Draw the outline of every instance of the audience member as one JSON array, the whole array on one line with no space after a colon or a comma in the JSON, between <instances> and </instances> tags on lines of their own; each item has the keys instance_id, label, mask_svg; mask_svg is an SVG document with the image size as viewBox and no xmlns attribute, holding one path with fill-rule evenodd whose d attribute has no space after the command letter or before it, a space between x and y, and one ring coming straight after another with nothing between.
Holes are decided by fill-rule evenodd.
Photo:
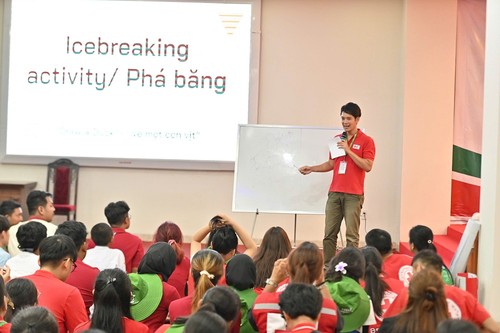
<instances>
[{"instance_id":1,"label":"audience member","mask_svg":"<svg viewBox=\"0 0 500 333\"><path fill-rule=\"evenodd\" d=\"M246 249L243 253L253 258L257 250L257 246L248 232L235 221L225 214L219 214L211 219L208 225L203 227L193 235L191 245L191 255L201 249L201 243L208 234L208 247L220 253L222 256L226 264L237 252L238 242L238 237L240 238ZM225 282L225 276L223 276L219 284L224 286Z\"/></svg>"},{"instance_id":2,"label":"audience member","mask_svg":"<svg viewBox=\"0 0 500 333\"><path fill-rule=\"evenodd\" d=\"M254 289L256 277L256 268L252 258L244 254L237 254L227 263L225 275L227 284L229 286L234 290L239 297L241 304L241 308L240 333L252 333L256 332L251 325L248 319L249 312L252 308L256 298L257 294Z\"/></svg>"},{"instance_id":3,"label":"audience member","mask_svg":"<svg viewBox=\"0 0 500 333\"><path fill-rule=\"evenodd\" d=\"M444 284L438 273L430 270L422 270L414 275L410 283L408 295L408 302L405 310L397 316L384 319L379 329L378 333L435 333L438 323L448 318L448 308L444 290Z\"/></svg>"},{"instance_id":4,"label":"audience member","mask_svg":"<svg viewBox=\"0 0 500 333\"><path fill-rule=\"evenodd\" d=\"M96 247L91 249L89 248L83 262L90 266L98 268L100 270L118 268L126 272L125 259L122 250L110 248L113 238L113 231L109 224L103 223L98 223L91 228L91 238Z\"/></svg>"},{"instance_id":5,"label":"audience member","mask_svg":"<svg viewBox=\"0 0 500 333\"><path fill-rule=\"evenodd\" d=\"M140 263L138 269L138 273L130 273L129 277L132 283L133 294L133 298L131 302L131 314L133 319L141 322L148 326L150 332L153 332L159 327L166 322L169 307L172 301L179 299L179 295L176 288L167 283L176 266L176 254L173 248L167 242L157 242L152 245L145 254Z\"/></svg>"},{"instance_id":6,"label":"audience member","mask_svg":"<svg viewBox=\"0 0 500 333\"><path fill-rule=\"evenodd\" d=\"M8 304L6 316L5 317L6 321L11 322L13 317L21 310L25 308L30 306L34 306L38 304L38 292L35 285L31 280L23 278L16 278L9 281L6 286L7 293L9 297L10 301Z\"/></svg>"},{"instance_id":7,"label":"audience member","mask_svg":"<svg viewBox=\"0 0 500 333\"><path fill-rule=\"evenodd\" d=\"M400 291L405 288L403 282L397 279L386 277L382 271L382 258L378 250L374 247L370 246L366 246L360 250L364 256L366 264L365 268L364 287L372 302L376 323L368 327L368 332L376 332L380 326L383 315L389 306L394 300Z\"/></svg>"},{"instance_id":8,"label":"audience member","mask_svg":"<svg viewBox=\"0 0 500 333\"><path fill-rule=\"evenodd\" d=\"M49 310L44 307L38 306L33 306L22 309L13 319L11 328L10 333L56 333L60 332L59 329L58 324L53 314Z\"/></svg>"},{"instance_id":9,"label":"audience member","mask_svg":"<svg viewBox=\"0 0 500 333\"><path fill-rule=\"evenodd\" d=\"M287 330L290 331L304 333L315 332L322 307L323 302L323 298L320 291L314 285L299 283L290 283L287 287L281 294L279 304L280 308L283 313Z\"/></svg>"},{"instance_id":10,"label":"audience member","mask_svg":"<svg viewBox=\"0 0 500 333\"><path fill-rule=\"evenodd\" d=\"M126 273L116 267L115 269L106 269L100 272L95 282L94 299L94 310L91 320L82 323L73 331L76 333L82 332L88 329L99 329L109 333L149 333L148 327L142 323L137 322L132 319L130 309L130 305L132 290L131 283Z\"/></svg>"},{"instance_id":11,"label":"audience member","mask_svg":"<svg viewBox=\"0 0 500 333\"><path fill-rule=\"evenodd\" d=\"M19 227L31 221L36 221L42 223L46 228L47 236L51 236L55 233L57 226L51 223L54 216L55 209L53 205L52 194L44 191L34 190L28 194L27 201L27 206L29 214L30 215L27 222L22 222L12 226L10 231L13 236L9 238L8 252L13 256L17 255L20 251L18 247L19 243L16 235Z\"/></svg>"},{"instance_id":12,"label":"audience member","mask_svg":"<svg viewBox=\"0 0 500 333\"><path fill-rule=\"evenodd\" d=\"M65 282L77 288L80 292L84 301L87 312L87 314L90 314L89 308L93 305L93 294L94 284L98 274L99 274L99 269L88 265L83 262L87 251L87 231L86 227L82 222L74 221L66 221L59 225L56 231L56 235L61 234L70 237L73 241L77 250L77 256L75 264L75 268L66 279Z\"/></svg>"},{"instance_id":13,"label":"audience member","mask_svg":"<svg viewBox=\"0 0 500 333\"><path fill-rule=\"evenodd\" d=\"M392 240L390 235L387 231L380 229L372 229L366 234L365 239L366 245L375 247L381 254L383 261L382 270L384 277L398 279L403 282L405 287L408 287L413 271L411 264L413 258L404 254L394 253Z\"/></svg>"},{"instance_id":14,"label":"audience member","mask_svg":"<svg viewBox=\"0 0 500 333\"><path fill-rule=\"evenodd\" d=\"M3 279L0 279L0 333L6 333L10 332L11 324L7 322L4 318L6 315L8 307L7 304L8 295L6 289Z\"/></svg>"},{"instance_id":15,"label":"audience member","mask_svg":"<svg viewBox=\"0 0 500 333\"><path fill-rule=\"evenodd\" d=\"M319 285L323 296L323 304L318 324L318 330L324 332L339 332L342 328L342 319L338 314L337 307L330 295L328 289L323 287L323 269L324 265L323 256L318 246L310 242L304 242L290 253L287 259L278 259L275 264L273 270L264 290L256 299L251 314L250 321L256 330L260 332L273 332L285 329L285 322L279 310L279 295L286 288L287 284L278 285L289 276L291 283L302 283Z\"/></svg>"},{"instance_id":16,"label":"audience member","mask_svg":"<svg viewBox=\"0 0 500 333\"><path fill-rule=\"evenodd\" d=\"M131 216L129 213L130 209L127 203L123 201L109 203L105 208L104 212L108 222L112 228L114 235L113 241L110 245L111 248L122 250L125 258L126 272L129 273L136 272L139 264L144 254L144 249L142 241L140 238L126 231L131 226Z\"/></svg>"},{"instance_id":17,"label":"audience member","mask_svg":"<svg viewBox=\"0 0 500 333\"><path fill-rule=\"evenodd\" d=\"M371 302L366 292L359 284L360 279L364 278L365 268L365 260L363 255L359 249L354 247L346 247L333 258L328 266L329 267L325 274L325 283L343 318L344 324L342 332L348 332L359 331L362 326L374 324L375 322L374 318L370 316Z\"/></svg>"},{"instance_id":18,"label":"audience member","mask_svg":"<svg viewBox=\"0 0 500 333\"><path fill-rule=\"evenodd\" d=\"M39 264L39 246L42 240L47 237L47 230L46 226L39 222L35 221L29 221L31 222L24 223L19 227L16 234L19 244L20 253L10 258L5 264L11 269L11 278L21 277L34 274L40 267Z\"/></svg>"},{"instance_id":19,"label":"audience member","mask_svg":"<svg viewBox=\"0 0 500 333\"><path fill-rule=\"evenodd\" d=\"M191 274L194 281L194 293L174 301L170 304L169 313L171 322L174 322L177 317L186 317L193 313L198 309L200 301L203 297L208 289L215 287L223 274L223 270L224 262L222 256L216 251L209 249L203 249L194 254L191 261Z\"/></svg>"},{"instance_id":20,"label":"audience member","mask_svg":"<svg viewBox=\"0 0 500 333\"><path fill-rule=\"evenodd\" d=\"M6 217L8 221L11 226L15 225L23 221L23 213L21 205L15 201L11 200L4 200L0 205L0 215L2 215Z\"/></svg>"},{"instance_id":21,"label":"audience member","mask_svg":"<svg viewBox=\"0 0 500 333\"><path fill-rule=\"evenodd\" d=\"M420 251L428 249L433 251L437 253L437 250L433 242L433 234L432 230L428 227L423 225L418 225L409 230L409 238L410 248L414 254ZM451 273L444 263L443 263L441 272L443 280L447 285L454 285L453 277Z\"/></svg>"},{"instance_id":22,"label":"audience member","mask_svg":"<svg viewBox=\"0 0 500 333\"><path fill-rule=\"evenodd\" d=\"M456 319L462 319L471 321L480 327L485 332L500 333L500 327L473 295L466 291L454 286L445 285L445 295L447 300L450 317ZM441 258L437 253L432 250L422 250L416 254L413 260L413 268L415 273L425 270L432 270L440 275L443 263ZM384 317L389 317L397 315L405 308L408 301L408 291L402 290L386 312Z\"/></svg>"},{"instance_id":23,"label":"audience member","mask_svg":"<svg viewBox=\"0 0 500 333\"><path fill-rule=\"evenodd\" d=\"M155 333L161 333L166 332L171 333L186 332L186 328L190 330L195 328L194 322L187 326L187 322L194 316L201 312L207 311L215 313L221 316L225 322L224 330L217 332L239 332L239 326L236 320L238 317L240 309L240 301L237 295L233 290L226 286L217 286L208 290L200 301L200 306L190 317L180 317L176 319L167 331L165 331L168 325L159 328ZM210 329L206 328L207 332ZM202 328L196 327L198 329Z\"/></svg>"},{"instance_id":24,"label":"audience member","mask_svg":"<svg viewBox=\"0 0 500 333\"><path fill-rule=\"evenodd\" d=\"M254 258L256 269L256 280L255 285L259 293L266 287L266 279L270 277L276 260L286 258L292 250L291 243L287 234L283 228L276 226L267 230L265 234Z\"/></svg>"},{"instance_id":25,"label":"audience member","mask_svg":"<svg viewBox=\"0 0 500 333\"><path fill-rule=\"evenodd\" d=\"M185 333L224 333L228 332L227 322L219 315L211 310L207 310L209 307L202 308L194 314L190 316L185 325L183 331ZM173 328L172 330L167 331L170 332L174 332Z\"/></svg>"},{"instance_id":26,"label":"audience member","mask_svg":"<svg viewBox=\"0 0 500 333\"><path fill-rule=\"evenodd\" d=\"M41 242L39 248L40 258L40 268L32 275L25 277L33 281L38 291L38 301L39 305L46 307L50 310L55 317L58 323L60 333L73 332L76 326L88 319L83 299L78 289L64 282L75 268L75 264L77 257L77 250L73 241L67 235L56 235L45 238Z\"/></svg>"},{"instance_id":27,"label":"audience member","mask_svg":"<svg viewBox=\"0 0 500 333\"><path fill-rule=\"evenodd\" d=\"M4 248L8 245L9 239L9 233L10 225L6 217L2 215L0 215L0 267L4 267L8 259L10 259L10 255Z\"/></svg>"},{"instance_id":28,"label":"audience member","mask_svg":"<svg viewBox=\"0 0 500 333\"><path fill-rule=\"evenodd\" d=\"M166 221L158 227L153 238L153 242L168 242L176 252L176 268L168 280L167 283L175 287L182 298L188 294L187 282L188 282L190 267L190 259L184 254L183 245L183 237L182 232L179 226L172 222Z\"/></svg>"},{"instance_id":29,"label":"audience member","mask_svg":"<svg viewBox=\"0 0 500 333\"><path fill-rule=\"evenodd\" d=\"M460 319L447 319L440 322L437 327L436 333L480 333L480 330L472 322Z\"/></svg>"}]
</instances>

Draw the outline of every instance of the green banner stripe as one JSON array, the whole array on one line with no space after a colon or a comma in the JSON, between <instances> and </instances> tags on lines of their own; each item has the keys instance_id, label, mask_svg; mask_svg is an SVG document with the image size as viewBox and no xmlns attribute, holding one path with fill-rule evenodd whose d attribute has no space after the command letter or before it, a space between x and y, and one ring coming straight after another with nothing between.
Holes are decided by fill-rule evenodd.
<instances>
[{"instance_id":1,"label":"green banner stripe","mask_svg":"<svg viewBox=\"0 0 500 333\"><path fill-rule=\"evenodd\" d=\"M476 153L466 149L453 145L453 155L452 170L459 173L479 178L481 177L481 154Z\"/></svg>"}]
</instances>

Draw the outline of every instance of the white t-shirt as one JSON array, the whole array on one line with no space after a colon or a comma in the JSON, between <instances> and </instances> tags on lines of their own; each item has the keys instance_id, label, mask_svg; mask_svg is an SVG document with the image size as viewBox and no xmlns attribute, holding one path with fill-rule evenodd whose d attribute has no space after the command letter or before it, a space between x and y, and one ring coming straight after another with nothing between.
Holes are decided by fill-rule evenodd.
<instances>
[{"instance_id":1,"label":"white t-shirt","mask_svg":"<svg viewBox=\"0 0 500 333\"><path fill-rule=\"evenodd\" d=\"M17 255L12 257L6 262L6 266L9 266L11 270L10 274L12 279L26 276L34 274L39 268L40 270L39 263L39 256L33 253L29 252L21 252Z\"/></svg>"},{"instance_id":2,"label":"white t-shirt","mask_svg":"<svg viewBox=\"0 0 500 333\"><path fill-rule=\"evenodd\" d=\"M125 259L124 255L121 250L117 249L112 249L106 246L95 246L97 247L88 250L84 259L83 258L83 262L100 270L118 268L126 272Z\"/></svg>"}]
</instances>

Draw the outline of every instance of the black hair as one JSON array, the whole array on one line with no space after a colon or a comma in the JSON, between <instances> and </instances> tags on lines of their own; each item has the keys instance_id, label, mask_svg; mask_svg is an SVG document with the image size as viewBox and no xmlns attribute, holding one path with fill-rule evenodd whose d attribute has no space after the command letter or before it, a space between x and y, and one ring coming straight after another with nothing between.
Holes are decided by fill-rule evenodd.
<instances>
[{"instance_id":1,"label":"black hair","mask_svg":"<svg viewBox=\"0 0 500 333\"><path fill-rule=\"evenodd\" d=\"M435 251L431 250L422 250L415 254L412 261L412 265L414 268L418 262L427 268L430 268L437 272L441 272L443 266L443 262L442 259Z\"/></svg>"},{"instance_id":2,"label":"black hair","mask_svg":"<svg viewBox=\"0 0 500 333\"><path fill-rule=\"evenodd\" d=\"M40 243L39 250L40 254L39 258L40 262L40 267L48 264L52 265L56 265L62 260L68 257L74 262L76 261L77 257L77 251L74 243L72 239L65 235L60 234L44 238Z\"/></svg>"},{"instance_id":3,"label":"black hair","mask_svg":"<svg viewBox=\"0 0 500 333\"><path fill-rule=\"evenodd\" d=\"M16 278L9 281L6 286L7 293L9 296L10 301L7 308L7 312L5 316L5 321L11 322L13 317L21 310L24 308L37 305L38 292L36 287L34 283L30 280L25 278Z\"/></svg>"},{"instance_id":4,"label":"black hair","mask_svg":"<svg viewBox=\"0 0 500 333\"><path fill-rule=\"evenodd\" d=\"M238 245L238 238L235 231L230 225L226 225L220 224L220 216L216 216L211 219L210 223L212 227L212 230L209 235L208 242L209 246L214 250L224 255L228 254L231 250L236 250Z\"/></svg>"},{"instance_id":5,"label":"black hair","mask_svg":"<svg viewBox=\"0 0 500 333\"><path fill-rule=\"evenodd\" d=\"M418 251L428 249L432 250L436 252L436 248L433 242L433 234L432 230L428 227L423 225L417 225L410 229L409 234L409 243L414 245L415 249Z\"/></svg>"},{"instance_id":6,"label":"black hair","mask_svg":"<svg viewBox=\"0 0 500 333\"><path fill-rule=\"evenodd\" d=\"M30 333L34 332L39 333L59 333L59 327L57 322L55 318L51 312L44 307L38 306L33 306L22 309L13 319L10 333Z\"/></svg>"},{"instance_id":7,"label":"black hair","mask_svg":"<svg viewBox=\"0 0 500 333\"><path fill-rule=\"evenodd\" d=\"M29 193L27 197L27 201L26 201L29 214L32 215L36 215L39 206L40 207L44 207L47 205L48 201L47 202L47 197L52 197L52 194L48 192L38 190L34 190Z\"/></svg>"},{"instance_id":8,"label":"black hair","mask_svg":"<svg viewBox=\"0 0 500 333\"><path fill-rule=\"evenodd\" d=\"M237 254L228 261L225 272L226 280L227 285L233 287L238 290L241 291L253 288L255 286L256 278L256 266L251 257L245 254Z\"/></svg>"},{"instance_id":9,"label":"black hair","mask_svg":"<svg viewBox=\"0 0 500 333\"><path fill-rule=\"evenodd\" d=\"M183 332L186 333L224 333L228 332L228 326L224 319L207 306L206 308L202 306L200 309L188 318L185 324Z\"/></svg>"},{"instance_id":10,"label":"black hair","mask_svg":"<svg viewBox=\"0 0 500 333\"><path fill-rule=\"evenodd\" d=\"M341 107L341 113L343 112L351 115L355 118L357 118L361 117L361 110L359 106L356 103L350 102Z\"/></svg>"},{"instance_id":11,"label":"black hair","mask_svg":"<svg viewBox=\"0 0 500 333\"><path fill-rule=\"evenodd\" d=\"M94 310L91 322L90 328L101 329L109 333L123 333L124 329L122 325L122 317L132 318L130 311L130 304L132 288L130 280L127 274L119 268L107 269L100 272L96 279L94 289Z\"/></svg>"},{"instance_id":12,"label":"black hair","mask_svg":"<svg viewBox=\"0 0 500 333\"><path fill-rule=\"evenodd\" d=\"M329 267L325 274L325 279L329 281L336 282L342 280L342 276L346 276L356 280L359 284L359 280L364 277L366 264L365 259L363 255L359 249L354 247L349 246L345 248L334 257L330 261ZM335 266L341 262L348 264L345 268L346 273L336 270Z\"/></svg>"},{"instance_id":13,"label":"black hair","mask_svg":"<svg viewBox=\"0 0 500 333\"><path fill-rule=\"evenodd\" d=\"M5 215L3 216L10 215L14 212L15 209L20 208L21 208L21 205L15 201L11 200L4 200L0 205L0 215Z\"/></svg>"},{"instance_id":14,"label":"black hair","mask_svg":"<svg viewBox=\"0 0 500 333\"><path fill-rule=\"evenodd\" d=\"M130 208L125 201L119 201L117 202L112 202L108 204L105 208L104 213L107 219L108 223L112 226L121 226L124 222L130 210Z\"/></svg>"},{"instance_id":15,"label":"black hair","mask_svg":"<svg viewBox=\"0 0 500 333\"><path fill-rule=\"evenodd\" d=\"M367 246L371 246L377 249L383 257L384 256L392 251L392 242L391 235L387 231L380 229L372 229L367 233L365 237L365 241Z\"/></svg>"},{"instance_id":16,"label":"black hair","mask_svg":"<svg viewBox=\"0 0 500 333\"><path fill-rule=\"evenodd\" d=\"M239 296L230 287L224 286L216 286L206 291L206 292L202 299L201 304L202 307L207 304L211 304L214 308L215 312L221 316L226 322L231 322L229 321L235 320L240 311L241 303Z\"/></svg>"},{"instance_id":17,"label":"black hair","mask_svg":"<svg viewBox=\"0 0 500 333\"><path fill-rule=\"evenodd\" d=\"M33 253L38 250L41 241L47 237L47 228L42 223L35 221L31 221L21 225L18 229L16 233L16 237L18 241L19 245L18 246L21 251L29 252Z\"/></svg>"},{"instance_id":18,"label":"black hair","mask_svg":"<svg viewBox=\"0 0 500 333\"><path fill-rule=\"evenodd\" d=\"M152 244L142 258L138 267L138 274L157 274L161 275L163 281L167 282L169 278L174 271L176 267L176 255L175 251L168 243L164 242L159 242Z\"/></svg>"},{"instance_id":19,"label":"black hair","mask_svg":"<svg viewBox=\"0 0 500 333\"><path fill-rule=\"evenodd\" d=\"M10 224L6 217L2 215L0 215L0 233L6 231L8 231L10 228Z\"/></svg>"},{"instance_id":20,"label":"black hair","mask_svg":"<svg viewBox=\"0 0 500 333\"><path fill-rule=\"evenodd\" d=\"M376 315L381 316L383 312L382 307L382 302L385 292L388 288L387 283L379 277L382 273L382 257L378 250L372 246L367 246L361 249L361 251L364 256L366 262L364 279L365 283L365 290L372 300L373 308Z\"/></svg>"},{"instance_id":21,"label":"black hair","mask_svg":"<svg viewBox=\"0 0 500 333\"><path fill-rule=\"evenodd\" d=\"M323 299L320 291L314 285L299 283L291 283L286 288L279 296L279 305L282 311L284 312L293 319L294 319L300 316L306 316L315 321L319 316L322 306Z\"/></svg>"},{"instance_id":22,"label":"black hair","mask_svg":"<svg viewBox=\"0 0 500 333\"><path fill-rule=\"evenodd\" d=\"M77 251L81 248L86 241L87 237L87 231L86 227L83 223L78 221L70 220L71 221L66 221L59 225L58 226L55 233L56 235L60 234L68 236L72 239L75 244Z\"/></svg>"},{"instance_id":23,"label":"black hair","mask_svg":"<svg viewBox=\"0 0 500 333\"><path fill-rule=\"evenodd\" d=\"M481 333L477 326L473 323L469 321L461 319L445 319L439 323L436 329L436 333L453 333L457 332L464 333Z\"/></svg>"},{"instance_id":24,"label":"black hair","mask_svg":"<svg viewBox=\"0 0 500 333\"><path fill-rule=\"evenodd\" d=\"M106 246L112 241L113 237L113 231L110 226L109 224L103 223L99 223L95 225L94 225L91 230L91 238L97 246Z\"/></svg>"}]
</instances>

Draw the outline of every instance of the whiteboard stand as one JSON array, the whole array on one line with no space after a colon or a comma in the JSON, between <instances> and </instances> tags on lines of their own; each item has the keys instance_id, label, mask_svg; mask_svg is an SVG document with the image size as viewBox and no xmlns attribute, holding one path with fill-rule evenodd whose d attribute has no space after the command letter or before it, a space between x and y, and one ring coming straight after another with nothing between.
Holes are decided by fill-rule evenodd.
<instances>
[{"instance_id":1,"label":"whiteboard stand","mask_svg":"<svg viewBox=\"0 0 500 333\"><path fill-rule=\"evenodd\" d=\"M257 207L255 214L252 228L251 237L253 239L254 232L256 223L257 217L259 213L258 208Z\"/></svg>"},{"instance_id":2,"label":"whiteboard stand","mask_svg":"<svg viewBox=\"0 0 500 333\"><path fill-rule=\"evenodd\" d=\"M295 248L297 244L296 243L296 236L297 220L297 214L294 214L294 232L293 243Z\"/></svg>"}]
</instances>

